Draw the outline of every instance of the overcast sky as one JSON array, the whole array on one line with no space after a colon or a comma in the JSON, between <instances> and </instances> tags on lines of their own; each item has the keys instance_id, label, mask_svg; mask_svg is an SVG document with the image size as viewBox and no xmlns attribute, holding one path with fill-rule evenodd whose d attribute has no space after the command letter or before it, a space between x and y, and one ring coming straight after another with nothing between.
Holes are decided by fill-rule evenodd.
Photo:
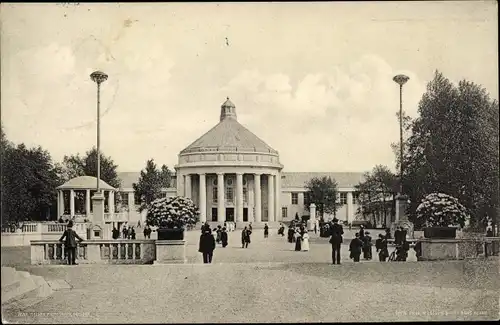
<instances>
[{"instance_id":1,"label":"overcast sky","mask_svg":"<svg viewBox=\"0 0 500 325\"><path fill-rule=\"evenodd\" d=\"M219 121L220 107L228 95L236 106L239 121L279 152L286 171L365 171L380 163L394 169L394 156L389 144L398 140L399 128L395 114L399 107L399 88L391 79L396 73L405 73L411 78L404 88L404 108L411 116L416 116L418 102L437 68L455 83L463 77L482 85L498 100L498 61L497 4L493 1L460 2L278 3L91 4L70 5L46 4L1 4L1 117L8 138L13 142L40 145L51 153L55 161L61 161L65 154L83 153L96 143L96 86L88 77L95 69L109 73L109 79L102 86L101 149L119 165L119 171L140 171L150 157L171 167L177 163L178 153Z\"/></svg>"}]
</instances>

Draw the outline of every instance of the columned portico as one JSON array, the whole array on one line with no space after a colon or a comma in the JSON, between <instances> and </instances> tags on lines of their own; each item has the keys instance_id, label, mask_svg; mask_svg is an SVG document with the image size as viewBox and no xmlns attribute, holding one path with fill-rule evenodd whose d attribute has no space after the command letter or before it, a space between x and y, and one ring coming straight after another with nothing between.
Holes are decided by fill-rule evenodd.
<instances>
[{"instance_id":1,"label":"columned portico","mask_svg":"<svg viewBox=\"0 0 500 325\"><path fill-rule=\"evenodd\" d=\"M274 195L275 197L274 188L274 176L272 175L267 175L268 177L268 222L273 222L275 221L274 216L275 209L274 204Z\"/></svg>"},{"instance_id":2,"label":"columned portico","mask_svg":"<svg viewBox=\"0 0 500 325\"><path fill-rule=\"evenodd\" d=\"M225 207L224 178L224 173L217 173L217 201L218 205L217 210L217 221L222 224L225 220Z\"/></svg>"}]
</instances>

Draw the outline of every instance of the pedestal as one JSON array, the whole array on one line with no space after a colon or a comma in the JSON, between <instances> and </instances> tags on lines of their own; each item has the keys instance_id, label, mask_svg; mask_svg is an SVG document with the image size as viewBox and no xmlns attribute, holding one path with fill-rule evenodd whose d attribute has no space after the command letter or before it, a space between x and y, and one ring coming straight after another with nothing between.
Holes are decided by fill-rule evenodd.
<instances>
[{"instance_id":1,"label":"pedestal","mask_svg":"<svg viewBox=\"0 0 500 325\"><path fill-rule=\"evenodd\" d=\"M186 255L186 240L156 240L156 259L153 264L183 264L187 262Z\"/></svg>"},{"instance_id":2,"label":"pedestal","mask_svg":"<svg viewBox=\"0 0 500 325\"><path fill-rule=\"evenodd\" d=\"M105 237L104 233L107 229L105 228L104 217L104 195L100 192L96 192L94 196L92 197L93 213L92 225L93 225L91 233L91 239L104 239ZM96 232L100 230L100 234L99 232L98 236Z\"/></svg>"},{"instance_id":3,"label":"pedestal","mask_svg":"<svg viewBox=\"0 0 500 325\"><path fill-rule=\"evenodd\" d=\"M448 260L455 260L459 259L458 248L458 240L454 239L422 239L422 255L420 260L425 261Z\"/></svg>"},{"instance_id":4,"label":"pedestal","mask_svg":"<svg viewBox=\"0 0 500 325\"><path fill-rule=\"evenodd\" d=\"M313 203L311 203L309 208L310 214L310 218L308 221L308 230L313 231L316 223L316 205Z\"/></svg>"},{"instance_id":5,"label":"pedestal","mask_svg":"<svg viewBox=\"0 0 500 325\"><path fill-rule=\"evenodd\" d=\"M394 238L394 233L397 228L402 227L407 230L407 233L410 238L414 238L414 227L413 223L409 221L406 213L408 198L407 196L397 194L396 199L396 216L395 221L391 225L391 230L390 228L392 238Z\"/></svg>"}]
</instances>

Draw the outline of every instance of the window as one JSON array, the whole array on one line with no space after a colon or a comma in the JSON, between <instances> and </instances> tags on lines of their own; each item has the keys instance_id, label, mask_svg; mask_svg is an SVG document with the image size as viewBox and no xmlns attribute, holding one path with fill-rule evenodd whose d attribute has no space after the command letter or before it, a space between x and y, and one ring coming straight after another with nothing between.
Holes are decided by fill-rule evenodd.
<instances>
[{"instance_id":1,"label":"window","mask_svg":"<svg viewBox=\"0 0 500 325\"><path fill-rule=\"evenodd\" d=\"M287 207L282 207L282 220L287 218Z\"/></svg>"},{"instance_id":2,"label":"window","mask_svg":"<svg viewBox=\"0 0 500 325\"><path fill-rule=\"evenodd\" d=\"M293 205L297 205L298 203L298 193L296 192L292 192L291 195L291 201Z\"/></svg>"},{"instance_id":3,"label":"window","mask_svg":"<svg viewBox=\"0 0 500 325\"><path fill-rule=\"evenodd\" d=\"M213 192L212 190L213 196L212 198L214 203L217 203L218 201L218 189L217 187L213 187Z\"/></svg>"},{"instance_id":4,"label":"window","mask_svg":"<svg viewBox=\"0 0 500 325\"><path fill-rule=\"evenodd\" d=\"M120 193L121 199L121 201L122 205L128 207L129 203L129 199L128 194L127 192L122 192Z\"/></svg>"},{"instance_id":5,"label":"window","mask_svg":"<svg viewBox=\"0 0 500 325\"><path fill-rule=\"evenodd\" d=\"M341 192L340 195L340 204L342 205L347 204L347 193L345 192Z\"/></svg>"},{"instance_id":6,"label":"window","mask_svg":"<svg viewBox=\"0 0 500 325\"><path fill-rule=\"evenodd\" d=\"M231 203L233 202L234 198L234 192L232 187L227 187L226 190L226 202Z\"/></svg>"},{"instance_id":7,"label":"window","mask_svg":"<svg viewBox=\"0 0 500 325\"><path fill-rule=\"evenodd\" d=\"M359 196L359 192L354 192L352 193L353 197L353 202L354 204L358 204Z\"/></svg>"},{"instance_id":8,"label":"window","mask_svg":"<svg viewBox=\"0 0 500 325\"><path fill-rule=\"evenodd\" d=\"M243 199L244 203L248 203L248 192L247 187L243 187Z\"/></svg>"}]
</instances>

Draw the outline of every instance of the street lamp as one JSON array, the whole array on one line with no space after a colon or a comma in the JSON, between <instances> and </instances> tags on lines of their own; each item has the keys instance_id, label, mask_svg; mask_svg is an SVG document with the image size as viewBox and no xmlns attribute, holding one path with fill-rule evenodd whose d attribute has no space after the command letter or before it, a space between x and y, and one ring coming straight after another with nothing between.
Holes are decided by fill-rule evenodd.
<instances>
[{"instance_id":1,"label":"street lamp","mask_svg":"<svg viewBox=\"0 0 500 325\"><path fill-rule=\"evenodd\" d=\"M93 81L97 83L97 193L100 193L100 87L101 83L107 80L108 75L100 71L95 71L89 76Z\"/></svg>"},{"instance_id":2,"label":"street lamp","mask_svg":"<svg viewBox=\"0 0 500 325\"><path fill-rule=\"evenodd\" d=\"M403 196L403 124L402 101L402 92L403 86L409 79L409 77L405 75L401 74L394 76L393 81L399 84L400 86L400 111L399 115L400 131L400 179L399 194Z\"/></svg>"}]
</instances>

